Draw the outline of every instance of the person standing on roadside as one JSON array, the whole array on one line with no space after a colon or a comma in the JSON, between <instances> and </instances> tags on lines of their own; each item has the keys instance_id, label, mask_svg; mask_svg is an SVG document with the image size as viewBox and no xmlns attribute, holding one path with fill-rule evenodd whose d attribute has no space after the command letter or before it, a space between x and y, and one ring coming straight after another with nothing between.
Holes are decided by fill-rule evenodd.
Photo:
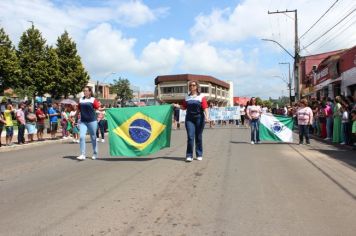
<instances>
[{"instance_id":1,"label":"person standing on roadside","mask_svg":"<svg viewBox=\"0 0 356 236\"><path fill-rule=\"evenodd\" d=\"M93 149L93 153L92 158L94 160L98 158L98 150L96 137L96 133L98 125L96 114L96 110L100 109L100 103L94 96L91 87L87 86L83 89L84 97L80 98L79 104L80 122L80 150L81 154L76 158L79 160L86 160L86 148L85 144L86 134L88 130L89 132L91 141Z\"/></svg>"},{"instance_id":2,"label":"person standing on roadside","mask_svg":"<svg viewBox=\"0 0 356 236\"><path fill-rule=\"evenodd\" d=\"M0 110L0 147L2 146L1 137L3 129L6 124L6 122L3 114Z\"/></svg>"},{"instance_id":3,"label":"person standing on roadside","mask_svg":"<svg viewBox=\"0 0 356 236\"><path fill-rule=\"evenodd\" d=\"M306 99L302 99L299 104L299 108L297 112L298 125L299 129L299 144L303 144L303 140L305 136L307 146L308 145L310 145L310 140L309 133L310 125L312 125L313 119L313 113L312 109L308 106L308 102Z\"/></svg>"},{"instance_id":4,"label":"person standing on roadside","mask_svg":"<svg viewBox=\"0 0 356 236\"><path fill-rule=\"evenodd\" d=\"M73 140L74 143L79 143L79 136L78 119L78 107L77 105L73 105L73 109L70 113L70 117L69 120L72 124L72 128Z\"/></svg>"},{"instance_id":5,"label":"person standing on roadside","mask_svg":"<svg viewBox=\"0 0 356 236\"><path fill-rule=\"evenodd\" d=\"M333 143L341 143L343 142L342 137L342 123L341 98L342 97L338 96L335 99L335 103L333 113L333 119L334 117L333 124Z\"/></svg>"},{"instance_id":6,"label":"person standing on roadside","mask_svg":"<svg viewBox=\"0 0 356 236\"><path fill-rule=\"evenodd\" d=\"M25 112L25 115L26 127L28 135L28 142L33 142L34 140L34 135L36 131L36 116L33 112L33 109L31 105L30 104Z\"/></svg>"},{"instance_id":7,"label":"person standing on roadside","mask_svg":"<svg viewBox=\"0 0 356 236\"><path fill-rule=\"evenodd\" d=\"M183 102L181 109L186 110L186 117L185 124L187 132L187 141L186 158L186 162L192 162L193 158L194 140L195 142L195 148L197 160L199 161L203 160L203 133L205 122L209 122L209 114L207 101L205 97L200 93L200 89L199 85L197 81L190 81L188 85L190 91Z\"/></svg>"},{"instance_id":8,"label":"person standing on roadside","mask_svg":"<svg viewBox=\"0 0 356 236\"><path fill-rule=\"evenodd\" d=\"M43 135L45 127L45 122L46 116L43 110L43 104L40 104L36 111L37 125L37 137L38 141L43 141Z\"/></svg>"},{"instance_id":9,"label":"person standing on roadside","mask_svg":"<svg viewBox=\"0 0 356 236\"><path fill-rule=\"evenodd\" d=\"M250 101L250 105L247 107L246 112L247 115L249 120L250 120L251 130L251 144L260 143L259 132L259 122L262 111L261 107L260 106L256 104L256 98L254 97L252 97Z\"/></svg>"},{"instance_id":10,"label":"person standing on roadside","mask_svg":"<svg viewBox=\"0 0 356 236\"><path fill-rule=\"evenodd\" d=\"M11 104L7 104L6 110L4 112L5 127L6 131L6 145L8 146L12 145L12 141L14 130L13 116L14 110Z\"/></svg>"},{"instance_id":11,"label":"person standing on roadside","mask_svg":"<svg viewBox=\"0 0 356 236\"><path fill-rule=\"evenodd\" d=\"M333 129L332 131L333 124L333 115L332 100L329 98L328 97L326 104L325 108L324 108L326 120L326 126L327 136L325 140L331 140L332 138Z\"/></svg>"},{"instance_id":12,"label":"person standing on roadside","mask_svg":"<svg viewBox=\"0 0 356 236\"><path fill-rule=\"evenodd\" d=\"M16 112L16 117L18 124L18 145L25 144L25 136L24 138L25 132L25 123L26 125L24 110L26 106L25 103L20 103L19 108Z\"/></svg>"},{"instance_id":13,"label":"person standing on roadside","mask_svg":"<svg viewBox=\"0 0 356 236\"><path fill-rule=\"evenodd\" d=\"M57 104L49 104L48 114L50 123L51 139L55 139L58 127L58 120L59 112L57 110Z\"/></svg>"}]
</instances>

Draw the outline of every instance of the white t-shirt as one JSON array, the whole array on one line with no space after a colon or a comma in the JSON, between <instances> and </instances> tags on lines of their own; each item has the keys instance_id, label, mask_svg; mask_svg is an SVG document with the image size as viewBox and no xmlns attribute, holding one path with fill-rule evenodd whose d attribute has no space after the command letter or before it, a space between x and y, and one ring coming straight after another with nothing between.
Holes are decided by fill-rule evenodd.
<instances>
[{"instance_id":1,"label":"white t-shirt","mask_svg":"<svg viewBox=\"0 0 356 236\"><path fill-rule=\"evenodd\" d=\"M262 109L262 113L265 114L268 112L268 108L267 107L263 107Z\"/></svg>"},{"instance_id":2,"label":"white t-shirt","mask_svg":"<svg viewBox=\"0 0 356 236\"><path fill-rule=\"evenodd\" d=\"M252 119L259 119L262 112L261 107L257 105L251 105L253 106L248 106L247 108L247 112Z\"/></svg>"},{"instance_id":3,"label":"white t-shirt","mask_svg":"<svg viewBox=\"0 0 356 236\"><path fill-rule=\"evenodd\" d=\"M245 107L240 107L240 115L243 116L245 115Z\"/></svg>"}]
</instances>

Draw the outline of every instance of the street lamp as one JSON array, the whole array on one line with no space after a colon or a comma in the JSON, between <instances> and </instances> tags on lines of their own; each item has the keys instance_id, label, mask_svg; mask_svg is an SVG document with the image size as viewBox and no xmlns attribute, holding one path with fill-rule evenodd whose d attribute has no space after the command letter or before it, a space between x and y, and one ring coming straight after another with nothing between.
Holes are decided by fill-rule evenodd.
<instances>
[{"instance_id":1,"label":"street lamp","mask_svg":"<svg viewBox=\"0 0 356 236\"><path fill-rule=\"evenodd\" d=\"M268 41L276 43L278 45L288 54L294 59L296 58L284 47L278 42L274 40L270 39L262 39L260 40L267 41Z\"/></svg>"},{"instance_id":2,"label":"street lamp","mask_svg":"<svg viewBox=\"0 0 356 236\"><path fill-rule=\"evenodd\" d=\"M299 100L299 86L298 75L298 69L297 71L298 66L297 65L299 57L298 49L296 47L295 56L294 56L284 47L278 42L274 40L270 39L261 39L264 41L274 42L275 43L284 50L287 54L293 58L294 62L294 72L295 90L295 95Z\"/></svg>"},{"instance_id":3,"label":"street lamp","mask_svg":"<svg viewBox=\"0 0 356 236\"><path fill-rule=\"evenodd\" d=\"M281 62L278 64L288 65L289 73L289 80L288 84L289 92L290 105L292 105L292 93L291 89L292 91L291 84L292 84L290 70L290 63L288 62Z\"/></svg>"}]
</instances>

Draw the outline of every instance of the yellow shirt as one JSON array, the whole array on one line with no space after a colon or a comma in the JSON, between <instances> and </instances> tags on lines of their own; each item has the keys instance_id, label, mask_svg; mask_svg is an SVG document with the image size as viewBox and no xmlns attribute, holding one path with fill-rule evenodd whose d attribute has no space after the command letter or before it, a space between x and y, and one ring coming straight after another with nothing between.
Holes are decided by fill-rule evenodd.
<instances>
[{"instance_id":1,"label":"yellow shirt","mask_svg":"<svg viewBox=\"0 0 356 236\"><path fill-rule=\"evenodd\" d=\"M13 122L11 112L13 111L9 110L5 110L4 113L4 117L6 122L5 126L13 126Z\"/></svg>"}]
</instances>

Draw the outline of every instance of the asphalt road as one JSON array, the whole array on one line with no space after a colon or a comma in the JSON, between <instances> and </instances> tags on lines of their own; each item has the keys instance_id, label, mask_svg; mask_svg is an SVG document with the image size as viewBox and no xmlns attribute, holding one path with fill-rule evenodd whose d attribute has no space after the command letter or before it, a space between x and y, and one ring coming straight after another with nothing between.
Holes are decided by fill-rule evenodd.
<instances>
[{"instance_id":1,"label":"asphalt road","mask_svg":"<svg viewBox=\"0 0 356 236\"><path fill-rule=\"evenodd\" d=\"M314 141L311 146L302 146L287 144L271 144L249 145L248 140L248 129L206 129L204 135L205 160L185 164L184 159L186 136L185 131L173 131L172 147L146 158L111 158L108 154L108 143L100 144L100 160L95 161L88 159L81 162L74 160L79 151L79 144L59 143L46 144L0 153L0 235L163 235L294 235L356 235L356 155L354 151L342 150Z\"/></svg>"}]
</instances>

